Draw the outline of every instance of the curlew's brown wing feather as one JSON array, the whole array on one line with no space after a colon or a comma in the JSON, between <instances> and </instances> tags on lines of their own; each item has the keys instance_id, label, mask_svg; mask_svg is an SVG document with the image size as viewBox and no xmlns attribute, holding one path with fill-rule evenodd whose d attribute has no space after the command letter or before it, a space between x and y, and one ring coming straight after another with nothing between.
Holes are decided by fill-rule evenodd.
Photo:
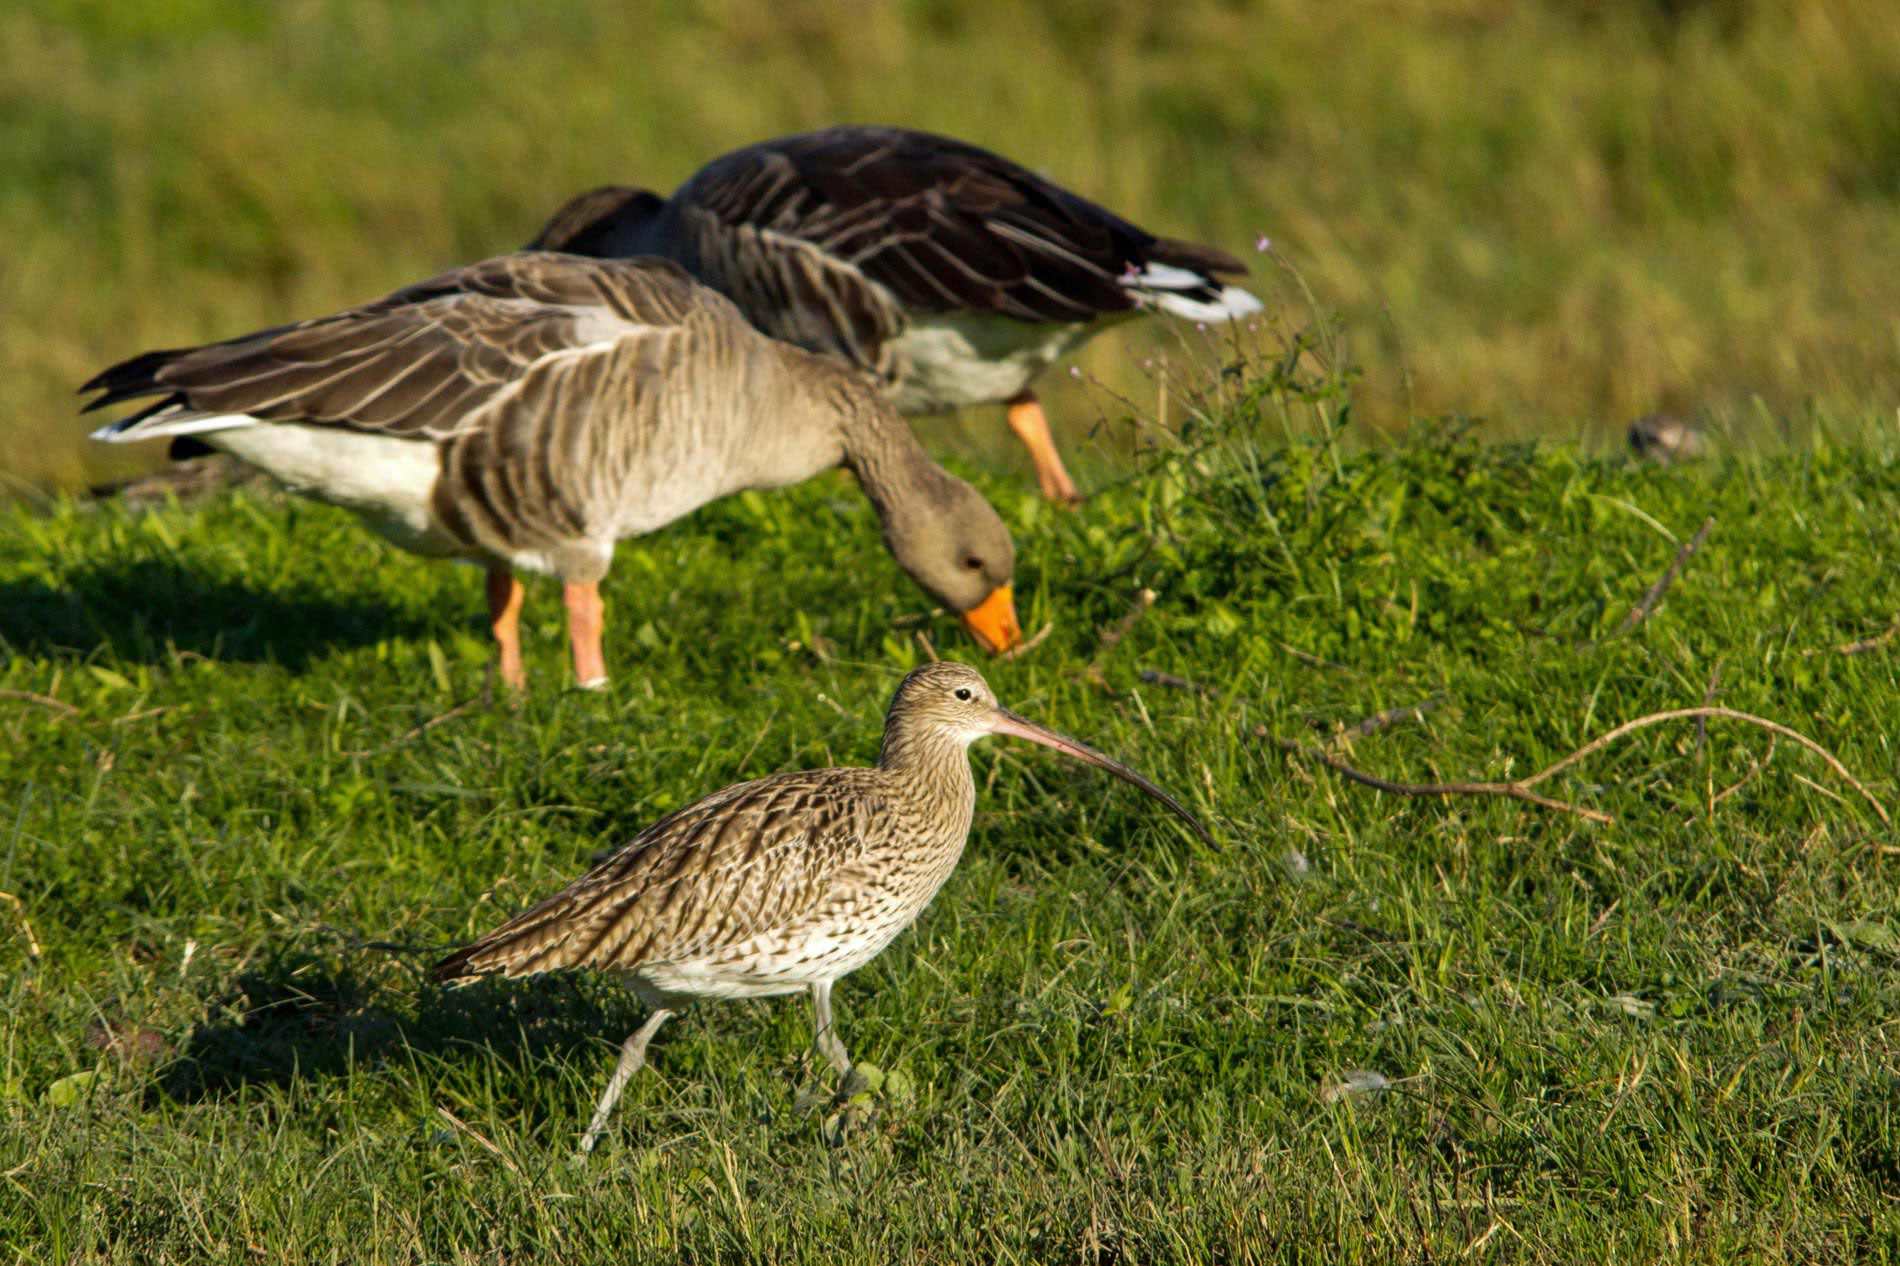
<instances>
[{"instance_id":1,"label":"curlew's brown wing feather","mask_svg":"<svg viewBox=\"0 0 1900 1266\"><path fill-rule=\"evenodd\" d=\"M788 773L734 786L659 820L581 879L438 963L432 971L437 980L458 981L492 973L514 977L567 968L631 969L646 963L701 956L792 924L834 895L830 879L878 844L868 836L882 796L875 771L853 769Z\"/></svg>"}]
</instances>

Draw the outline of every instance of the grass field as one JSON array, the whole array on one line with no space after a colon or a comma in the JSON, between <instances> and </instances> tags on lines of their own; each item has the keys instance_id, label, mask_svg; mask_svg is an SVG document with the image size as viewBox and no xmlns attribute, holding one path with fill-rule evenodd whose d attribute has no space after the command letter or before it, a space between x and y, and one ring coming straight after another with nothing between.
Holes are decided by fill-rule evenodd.
<instances>
[{"instance_id":1,"label":"grass field","mask_svg":"<svg viewBox=\"0 0 1900 1266\"><path fill-rule=\"evenodd\" d=\"M87 450L72 391L95 370L142 349L216 339L357 303L452 265L518 246L570 192L612 180L671 187L711 156L763 137L850 120L930 127L992 146L1162 231L1246 250L1263 233L1307 276L1322 308L1341 314L1359 366L1358 423L1389 431L1443 411L1485 416L1502 436L1549 435L1600 443L1652 408L1699 414L1750 445L1852 423L1892 434L1900 347L1900 31L1887 0L1629 0L1381 0L1380 4L1097 0L912 0L890 4L689 0L661 5L592 0L529 8L500 0L418 0L414 3L47 0L0 9L0 241L0 473L6 485L75 487L137 468L150 454ZM1174 336L1155 322L1101 339L1082 364L1124 394L1154 400L1138 363ZM1119 453L1081 444L1099 402L1057 375L1053 401L1085 479L1118 468ZM1020 461L993 414L974 414L956 443L984 464ZM1274 309L1301 296L1270 268L1257 278Z\"/></svg>"},{"instance_id":2,"label":"grass field","mask_svg":"<svg viewBox=\"0 0 1900 1266\"><path fill-rule=\"evenodd\" d=\"M1396 779L1518 779L1631 717L1710 701L1787 724L1828 748L1891 812L1900 809L1899 591L1900 471L1894 450L1809 444L1778 456L1662 470L1427 427L1378 454L1276 439L1275 394L1239 388L1223 436L1062 515L1004 476L975 472L1018 532L1025 623L1054 630L1030 656L985 668L1006 703L1135 763L1212 822L1220 847L1204 848L1128 789L1034 748L978 746L979 815L966 859L922 922L838 991L850 1049L886 1074L879 1090L840 1108L810 1057L804 1001L708 1004L667 1030L591 1163L569 1154L638 1007L608 981L562 977L448 993L419 980L430 955L559 885L649 818L745 775L873 757L882 706L927 633L946 654L972 655L947 619L893 625L921 603L880 549L867 507L841 478L722 503L622 550L609 586L609 692L566 692L558 602L530 595L530 695L421 727L479 693L487 659L477 572L402 557L332 510L248 493L145 513L66 501L0 522L0 1260L25 1262L1166 1261L1891 1261L1900 1254L1900 837L1820 758L1741 723L1679 723L1638 731L1538 787L1613 824L1500 798L1390 799L1277 749L1286 737ZM1715 524L1648 618L1626 631L1626 616L1706 517ZM1431 711L1354 737L1362 718L1431 700ZM1125 626L1143 586L1158 599Z\"/></svg>"}]
</instances>

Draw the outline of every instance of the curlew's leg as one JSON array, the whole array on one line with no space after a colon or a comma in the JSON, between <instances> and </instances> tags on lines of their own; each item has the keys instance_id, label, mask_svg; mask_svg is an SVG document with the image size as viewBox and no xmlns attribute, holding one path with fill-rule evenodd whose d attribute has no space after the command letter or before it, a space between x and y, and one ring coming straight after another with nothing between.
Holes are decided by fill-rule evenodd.
<instances>
[{"instance_id":1,"label":"curlew's leg","mask_svg":"<svg viewBox=\"0 0 1900 1266\"><path fill-rule=\"evenodd\" d=\"M814 1032L817 1049L840 1076L848 1075L852 1066L844 1045L835 1028L830 1004L831 981L813 982L811 989L814 1009Z\"/></svg>"},{"instance_id":2,"label":"curlew's leg","mask_svg":"<svg viewBox=\"0 0 1900 1266\"><path fill-rule=\"evenodd\" d=\"M499 673L505 683L515 690L524 689L526 684L520 644L518 622L524 595L523 585L507 567L492 566L487 570L486 589L492 632L499 649Z\"/></svg>"},{"instance_id":3,"label":"curlew's leg","mask_svg":"<svg viewBox=\"0 0 1900 1266\"><path fill-rule=\"evenodd\" d=\"M615 1070L600 1100L590 1123L580 1142L580 1151L590 1153L629 1080L644 1065L647 1045L662 1025L676 1013L664 1008L656 1008L641 1027L623 1043L621 1055Z\"/></svg>"},{"instance_id":4,"label":"curlew's leg","mask_svg":"<svg viewBox=\"0 0 1900 1266\"><path fill-rule=\"evenodd\" d=\"M566 583L564 590L576 683L581 689L597 689L606 685L607 677L601 646L601 639L604 626L604 610L597 583Z\"/></svg>"},{"instance_id":5,"label":"curlew's leg","mask_svg":"<svg viewBox=\"0 0 1900 1266\"><path fill-rule=\"evenodd\" d=\"M1044 411L1032 392L1026 390L1008 402L1006 415L1009 425L1028 450L1034 463L1040 488L1045 498L1062 505L1073 507L1079 500L1077 489L1067 472L1054 443Z\"/></svg>"}]
</instances>

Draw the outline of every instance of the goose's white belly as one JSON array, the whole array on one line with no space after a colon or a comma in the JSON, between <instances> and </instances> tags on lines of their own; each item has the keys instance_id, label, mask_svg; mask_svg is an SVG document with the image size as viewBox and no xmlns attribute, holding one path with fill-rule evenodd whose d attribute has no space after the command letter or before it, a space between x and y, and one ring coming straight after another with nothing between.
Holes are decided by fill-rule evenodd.
<instances>
[{"instance_id":1,"label":"goose's white belly","mask_svg":"<svg viewBox=\"0 0 1900 1266\"><path fill-rule=\"evenodd\" d=\"M1035 376L1057 359L1117 319L1071 324L1033 324L1002 317L949 314L918 319L887 347L896 352L899 376L892 393L893 404L902 414L920 413L1007 400L1021 393Z\"/></svg>"},{"instance_id":2,"label":"goose's white belly","mask_svg":"<svg viewBox=\"0 0 1900 1266\"><path fill-rule=\"evenodd\" d=\"M460 555L467 551L437 525L429 503L441 466L434 441L367 434L341 428L288 423L253 422L199 434L204 442L261 469L291 490L354 511L395 544L422 555Z\"/></svg>"}]
</instances>

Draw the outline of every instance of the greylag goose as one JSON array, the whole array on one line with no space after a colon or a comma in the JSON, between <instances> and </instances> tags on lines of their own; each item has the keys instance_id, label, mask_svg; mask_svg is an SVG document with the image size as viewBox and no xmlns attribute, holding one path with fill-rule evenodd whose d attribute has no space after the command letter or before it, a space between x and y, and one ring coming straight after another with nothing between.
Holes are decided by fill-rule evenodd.
<instances>
[{"instance_id":1,"label":"greylag goose","mask_svg":"<svg viewBox=\"0 0 1900 1266\"><path fill-rule=\"evenodd\" d=\"M927 593L956 612L986 649L1003 650L1020 640L1011 591L1014 555L1008 531L979 492L934 464L890 406L856 371L757 333L728 301L664 260L594 260L566 254L518 253L471 264L347 311L196 348L148 352L103 371L81 389L100 393L87 410L157 396L146 408L94 432L93 439L117 443L172 436L175 457L209 445L257 466L291 489L355 511L396 544L423 555L469 558L487 564L490 617L504 680L525 684L519 641L520 570L555 575L564 582L574 673L582 686L605 682L599 587L618 539L655 530L710 501L743 489L788 486L841 463L851 469L879 516L890 552Z\"/></svg>"},{"instance_id":2,"label":"greylag goose","mask_svg":"<svg viewBox=\"0 0 1900 1266\"><path fill-rule=\"evenodd\" d=\"M580 1144L590 1151L656 1031L694 997L758 997L810 990L816 1046L841 1076L851 1063L833 1022L829 1001L833 982L869 962L923 912L959 861L972 821L975 790L966 748L987 735L1023 737L1107 770L1156 798L1210 842L1207 831L1176 799L1126 766L1001 707L978 672L947 660L920 666L901 682L888 709L877 767L790 772L732 786L657 821L574 883L436 964L436 980L460 984L488 974L519 977L566 969L597 969L622 976L650 1011L629 1039Z\"/></svg>"},{"instance_id":3,"label":"greylag goose","mask_svg":"<svg viewBox=\"0 0 1900 1266\"><path fill-rule=\"evenodd\" d=\"M893 127L848 126L761 142L714 159L667 198L639 189L608 187L581 194L557 211L530 246L593 256L654 255L672 259L732 299L761 330L799 346L838 357L875 375L901 413L923 413L1003 401L1009 424L1030 452L1044 496L1071 505L1077 496L1030 383L1051 362L1108 325L1148 308L1207 324L1245 316L1262 308L1256 297L1218 279L1247 272L1242 262L1217 248L1161 238L993 153L946 137Z\"/></svg>"}]
</instances>

